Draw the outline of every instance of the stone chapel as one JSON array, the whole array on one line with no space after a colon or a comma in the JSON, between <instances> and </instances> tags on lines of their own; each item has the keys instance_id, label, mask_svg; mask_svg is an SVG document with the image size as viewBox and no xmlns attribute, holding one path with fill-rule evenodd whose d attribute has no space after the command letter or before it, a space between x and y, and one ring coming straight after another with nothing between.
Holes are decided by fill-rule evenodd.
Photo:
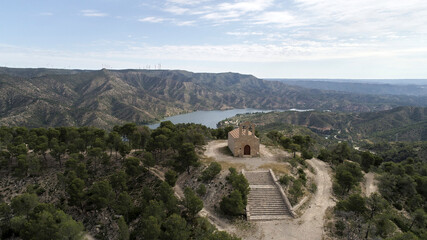
<instances>
[{"instance_id":1,"label":"stone chapel","mask_svg":"<svg viewBox=\"0 0 427 240\"><path fill-rule=\"evenodd\" d=\"M241 124L240 123L239 127L233 130L228 133L228 146L231 151L235 157L257 157L261 154L259 152L260 146L260 142L259 138L255 136L255 125L249 122L245 122Z\"/></svg>"}]
</instances>

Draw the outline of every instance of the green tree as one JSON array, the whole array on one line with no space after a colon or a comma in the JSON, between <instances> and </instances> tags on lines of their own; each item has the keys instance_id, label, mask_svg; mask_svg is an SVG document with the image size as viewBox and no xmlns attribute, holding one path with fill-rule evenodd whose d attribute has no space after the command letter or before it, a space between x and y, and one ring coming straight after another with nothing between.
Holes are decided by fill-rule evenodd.
<instances>
[{"instance_id":1,"label":"green tree","mask_svg":"<svg viewBox=\"0 0 427 240\"><path fill-rule=\"evenodd\" d=\"M161 232L161 227L157 218L153 216L149 216L148 218L144 219L140 225L137 230L140 235L142 239L146 239L155 240L159 239Z\"/></svg>"},{"instance_id":2,"label":"green tree","mask_svg":"<svg viewBox=\"0 0 427 240\"><path fill-rule=\"evenodd\" d=\"M206 187L205 184L201 183L203 184L200 184L196 191L199 196L203 196L205 195L207 190L206 191Z\"/></svg>"},{"instance_id":3,"label":"green tree","mask_svg":"<svg viewBox=\"0 0 427 240\"><path fill-rule=\"evenodd\" d=\"M184 198L183 203L184 207L187 209L188 215L191 217L189 218L194 218L199 211L202 210L203 206L203 201L195 194L193 190L187 187L186 189L185 187L184 194L185 198Z\"/></svg>"},{"instance_id":4,"label":"green tree","mask_svg":"<svg viewBox=\"0 0 427 240\"><path fill-rule=\"evenodd\" d=\"M165 174L165 180L169 185L173 187L173 185L174 187L177 180L178 176L176 172L172 170L168 170Z\"/></svg>"},{"instance_id":5,"label":"green tree","mask_svg":"<svg viewBox=\"0 0 427 240\"><path fill-rule=\"evenodd\" d=\"M220 207L222 211L226 214L234 216L243 215L245 212L245 204L243 203L242 194L237 190L233 190L229 196L223 197L220 203Z\"/></svg>"},{"instance_id":6,"label":"green tree","mask_svg":"<svg viewBox=\"0 0 427 240\"><path fill-rule=\"evenodd\" d=\"M165 206L169 213L177 212L177 205L178 201L174 194L174 192L167 182L162 182L158 190L158 197L165 205Z\"/></svg>"},{"instance_id":7,"label":"green tree","mask_svg":"<svg viewBox=\"0 0 427 240\"><path fill-rule=\"evenodd\" d=\"M194 145L190 143L183 143L181 147L178 150L178 155L177 159L183 169L186 169L188 174L190 174L190 172L189 171L191 166L196 166L198 159L197 154L196 156Z\"/></svg>"},{"instance_id":8,"label":"green tree","mask_svg":"<svg viewBox=\"0 0 427 240\"><path fill-rule=\"evenodd\" d=\"M425 228L427 223L427 215L424 210L420 208L421 209L418 209L414 212L412 221L410 225L409 230L411 230L413 226L417 226L421 228Z\"/></svg>"},{"instance_id":9,"label":"green tree","mask_svg":"<svg viewBox=\"0 0 427 240\"><path fill-rule=\"evenodd\" d=\"M127 174L123 171L122 170L114 173L114 174L110 176L110 182L112 187L117 195L118 195L119 192L126 191L127 189L127 178L128 178Z\"/></svg>"},{"instance_id":10,"label":"green tree","mask_svg":"<svg viewBox=\"0 0 427 240\"><path fill-rule=\"evenodd\" d=\"M103 155L104 151L103 152L102 148L96 147L92 148L91 147L88 151L88 156L93 160L94 164L94 169L96 169L98 168L98 164Z\"/></svg>"},{"instance_id":11,"label":"green tree","mask_svg":"<svg viewBox=\"0 0 427 240\"><path fill-rule=\"evenodd\" d=\"M51 148L51 150L50 154L59 162L60 166L61 167L62 167L62 163L61 160L63 155L65 154L66 150L66 145L63 143L59 143L56 141L54 141L55 139L52 141L54 142Z\"/></svg>"},{"instance_id":12,"label":"green tree","mask_svg":"<svg viewBox=\"0 0 427 240\"><path fill-rule=\"evenodd\" d=\"M166 240L185 240L190 238L190 231L185 220L178 215L177 214L173 214L170 216L163 222L162 227L164 231L161 236L161 239Z\"/></svg>"},{"instance_id":13,"label":"green tree","mask_svg":"<svg viewBox=\"0 0 427 240\"><path fill-rule=\"evenodd\" d=\"M244 205L246 205L247 201L247 194L248 196L250 190L249 188L249 184L247 180L242 173L238 174L236 170L237 169L231 168L229 169L230 173L227 177L227 181L230 182L233 188L234 189L240 192L241 194Z\"/></svg>"},{"instance_id":14,"label":"green tree","mask_svg":"<svg viewBox=\"0 0 427 240\"><path fill-rule=\"evenodd\" d=\"M291 150L293 154L294 159L296 156L296 152L300 150L300 145L293 143L289 145L289 147Z\"/></svg>"},{"instance_id":15,"label":"green tree","mask_svg":"<svg viewBox=\"0 0 427 240\"><path fill-rule=\"evenodd\" d=\"M70 197L69 200L71 205L79 206L79 207L83 208L83 202L85 198L86 194L84 190L85 186L85 183L82 179L78 178L74 178L67 188L67 192Z\"/></svg>"},{"instance_id":16,"label":"green tree","mask_svg":"<svg viewBox=\"0 0 427 240\"><path fill-rule=\"evenodd\" d=\"M346 162L343 163L337 166L335 176L336 179L338 184L342 187L342 191L341 194L347 193L360 182L363 176L359 164L346 161Z\"/></svg>"},{"instance_id":17,"label":"green tree","mask_svg":"<svg viewBox=\"0 0 427 240\"><path fill-rule=\"evenodd\" d=\"M144 216L151 216L155 217L158 221L160 223L166 216L165 207L163 202L161 201L154 200L150 200L147 207L144 210Z\"/></svg>"},{"instance_id":18,"label":"green tree","mask_svg":"<svg viewBox=\"0 0 427 240\"><path fill-rule=\"evenodd\" d=\"M37 155L31 154L29 156L28 154L27 160L28 170L28 174L31 176L36 176L40 175L41 171L41 165L40 160Z\"/></svg>"},{"instance_id":19,"label":"green tree","mask_svg":"<svg viewBox=\"0 0 427 240\"><path fill-rule=\"evenodd\" d=\"M368 197L366 201L366 208L368 212L367 221L368 221L368 225L367 230L365 235L365 239L368 239L371 228L372 221L373 221L376 216L380 214L388 207L388 203L377 193L374 193Z\"/></svg>"},{"instance_id":20,"label":"green tree","mask_svg":"<svg viewBox=\"0 0 427 240\"><path fill-rule=\"evenodd\" d=\"M297 203L299 198L304 194L302 186L303 186L303 184L301 180L299 179L295 181L294 181L292 185L289 190L290 198L290 200L292 204L296 204Z\"/></svg>"},{"instance_id":21,"label":"green tree","mask_svg":"<svg viewBox=\"0 0 427 240\"><path fill-rule=\"evenodd\" d=\"M140 161L138 158L134 157L128 157L130 158L126 158L125 163L126 172L129 176L133 176L134 177L140 174L143 170L142 166L140 166Z\"/></svg>"},{"instance_id":22,"label":"green tree","mask_svg":"<svg viewBox=\"0 0 427 240\"><path fill-rule=\"evenodd\" d=\"M145 152L143 156L143 162L144 166L148 168L150 167L154 167L156 163L156 162L152 154L150 153L152 152Z\"/></svg>"},{"instance_id":23,"label":"green tree","mask_svg":"<svg viewBox=\"0 0 427 240\"><path fill-rule=\"evenodd\" d=\"M104 180L103 181L95 182L92 186L89 191L89 201L92 203L99 209L109 206L112 198L113 197L113 193L112 188L108 181Z\"/></svg>"},{"instance_id":24,"label":"green tree","mask_svg":"<svg viewBox=\"0 0 427 240\"><path fill-rule=\"evenodd\" d=\"M132 199L128 193L126 192L121 192L114 206L115 211L119 214L124 216L127 222L128 220L129 222L129 213L133 210L134 206Z\"/></svg>"},{"instance_id":25,"label":"green tree","mask_svg":"<svg viewBox=\"0 0 427 240\"><path fill-rule=\"evenodd\" d=\"M28 218L29 213L39 204L38 198L35 194L31 194L25 193L23 194L18 196L12 199L11 206L14 214L17 215L24 215Z\"/></svg>"},{"instance_id":26,"label":"green tree","mask_svg":"<svg viewBox=\"0 0 427 240\"><path fill-rule=\"evenodd\" d=\"M128 240L130 236L129 229L123 217L120 217L117 222L119 229L119 234L118 239L121 240Z\"/></svg>"},{"instance_id":27,"label":"green tree","mask_svg":"<svg viewBox=\"0 0 427 240\"><path fill-rule=\"evenodd\" d=\"M110 156L112 155L113 149L116 153L116 157L117 159L117 154L119 150L120 145L122 142L121 138L118 132L114 131L110 132L109 134L106 142L108 147L110 150Z\"/></svg>"},{"instance_id":28,"label":"green tree","mask_svg":"<svg viewBox=\"0 0 427 240\"><path fill-rule=\"evenodd\" d=\"M202 173L201 179L204 181L210 181L218 174L219 174L222 169L220 164L216 162L212 162Z\"/></svg>"},{"instance_id":29,"label":"green tree","mask_svg":"<svg viewBox=\"0 0 427 240\"><path fill-rule=\"evenodd\" d=\"M84 228L82 224L73 220L70 216L66 214L61 210L57 210L51 205L46 204L42 204L34 209L34 213L32 214L30 219L25 223L25 227L20 231L20 235L25 239L33 239L37 240L52 239L65 239L78 240L83 239L83 230Z\"/></svg>"}]
</instances>

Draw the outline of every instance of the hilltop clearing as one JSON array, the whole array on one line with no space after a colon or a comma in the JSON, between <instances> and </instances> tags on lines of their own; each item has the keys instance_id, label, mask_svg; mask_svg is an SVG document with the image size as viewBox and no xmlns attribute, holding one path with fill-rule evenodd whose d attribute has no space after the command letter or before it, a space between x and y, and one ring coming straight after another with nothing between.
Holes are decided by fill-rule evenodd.
<instances>
[{"instance_id":1,"label":"hilltop clearing","mask_svg":"<svg viewBox=\"0 0 427 240\"><path fill-rule=\"evenodd\" d=\"M296 219L289 218L284 220L260 221L248 222L249 226L242 227L240 223L235 224L228 222L227 230L238 235L244 239L252 240L259 239L322 239L324 226L324 219L327 209L335 205L331 197L332 191L332 184L330 175L331 171L327 164L317 159L306 160L313 169L313 181L317 186L317 190L309 199L300 210ZM246 170L259 170L272 169L278 175L291 174L293 170L292 166L283 159L291 158L291 154L274 147L261 145L261 156L254 158L236 158L229 155L226 141L211 141L206 145L205 155L208 157L203 161L216 161L222 165L223 169L227 167L233 167ZM209 205L205 203L205 207L209 209ZM215 214L212 208L210 214ZM221 216L215 215L215 219Z\"/></svg>"}]
</instances>

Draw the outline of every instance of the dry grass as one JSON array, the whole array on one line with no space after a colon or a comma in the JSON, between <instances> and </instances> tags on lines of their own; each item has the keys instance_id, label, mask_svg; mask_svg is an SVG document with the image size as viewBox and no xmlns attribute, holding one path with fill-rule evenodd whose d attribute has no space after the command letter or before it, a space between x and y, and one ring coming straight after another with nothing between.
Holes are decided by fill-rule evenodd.
<instances>
[{"instance_id":1,"label":"dry grass","mask_svg":"<svg viewBox=\"0 0 427 240\"><path fill-rule=\"evenodd\" d=\"M275 174L275 175L279 176L285 174L289 174L290 171L288 166L282 163L266 163L260 166L259 167L259 168L264 169L272 169Z\"/></svg>"},{"instance_id":2,"label":"dry grass","mask_svg":"<svg viewBox=\"0 0 427 240\"><path fill-rule=\"evenodd\" d=\"M235 163L220 161L218 161L218 162L221 166L223 170L226 170L232 167L233 168L235 168L238 172L242 170L243 169L247 170L246 169L246 165L242 163Z\"/></svg>"},{"instance_id":3,"label":"dry grass","mask_svg":"<svg viewBox=\"0 0 427 240\"><path fill-rule=\"evenodd\" d=\"M206 163L208 164L212 162L213 162L217 161L212 157L209 157L203 156L199 158L202 163Z\"/></svg>"}]
</instances>

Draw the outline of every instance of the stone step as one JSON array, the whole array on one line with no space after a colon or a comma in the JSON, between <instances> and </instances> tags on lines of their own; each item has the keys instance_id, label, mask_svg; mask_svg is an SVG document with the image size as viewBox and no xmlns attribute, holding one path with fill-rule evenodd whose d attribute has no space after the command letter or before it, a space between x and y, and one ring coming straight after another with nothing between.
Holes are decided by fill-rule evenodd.
<instances>
[{"instance_id":1,"label":"stone step","mask_svg":"<svg viewBox=\"0 0 427 240\"><path fill-rule=\"evenodd\" d=\"M283 219L290 218L292 215L286 204L281 191L276 184L273 179L272 172L268 171L254 171L250 172L246 171L244 173L249 183L250 191L248 197L248 206L247 204L248 218L250 220L266 220Z\"/></svg>"},{"instance_id":2,"label":"stone step","mask_svg":"<svg viewBox=\"0 0 427 240\"><path fill-rule=\"evenodd\" d=\"M274 183L269 172L270 171L255 171L253 172L245 172L245 176L247 179L250 185L273 185Z\"/></svg>"}]
</instances>

